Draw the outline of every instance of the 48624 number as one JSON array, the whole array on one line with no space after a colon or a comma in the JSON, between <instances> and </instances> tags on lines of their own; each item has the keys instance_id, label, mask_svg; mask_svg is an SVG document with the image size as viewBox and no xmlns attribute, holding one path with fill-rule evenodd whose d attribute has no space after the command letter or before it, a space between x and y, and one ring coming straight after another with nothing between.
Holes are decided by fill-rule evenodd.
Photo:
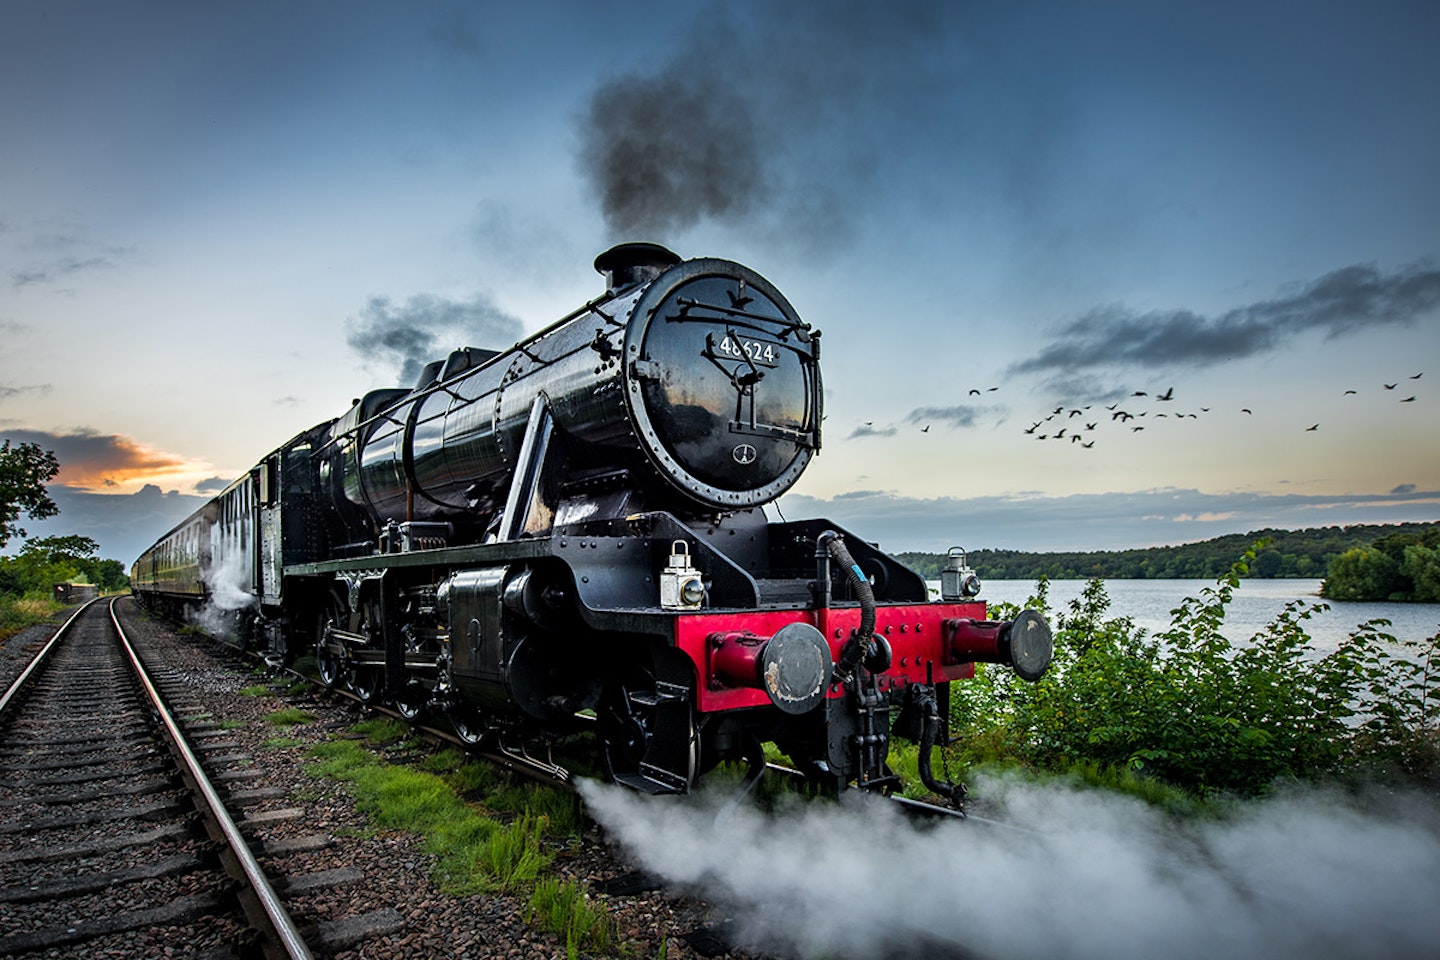
<instances>
[{"instance_id":1,"label":"48624 number","mask_svg":"<svg viewBox=\"0 0 1440 960\"><path fill-rule=\"evenodd\" d=\"M774 366L779 363L781 349L774 344L762 341L733 337L727 334L722 340L718 347L719 352L735 359L747 359L751 362Z\"/></svg>"}]
</instances>

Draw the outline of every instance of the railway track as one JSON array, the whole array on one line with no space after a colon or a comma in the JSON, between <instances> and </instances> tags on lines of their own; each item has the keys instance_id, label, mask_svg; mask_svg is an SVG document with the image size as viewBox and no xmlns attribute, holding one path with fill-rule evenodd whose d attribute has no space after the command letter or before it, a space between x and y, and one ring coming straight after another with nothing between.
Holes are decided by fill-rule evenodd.
<instances>
[{"instance_id":1,"label":"railway track","mask_svg":"<svg viewBox=\"0 0 1440 960\"><path fill-rule=\"evenodd\" d=\"M0 699L0 925L0 956L152 955L310 957L312 953L244 839L220 792L204 771L189 740L106 603L95 601L75 613Z\"/></svg>"}]
</instances>

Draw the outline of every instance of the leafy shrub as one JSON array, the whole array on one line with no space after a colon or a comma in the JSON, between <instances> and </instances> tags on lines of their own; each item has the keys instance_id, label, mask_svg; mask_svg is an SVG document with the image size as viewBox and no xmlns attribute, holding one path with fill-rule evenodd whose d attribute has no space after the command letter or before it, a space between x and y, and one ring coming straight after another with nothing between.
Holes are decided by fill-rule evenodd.
<instances>
[{"instance_id":1,"label":"leafy shrub","mask_svg":"<svg viewBox=\"0 0 1440 960\"><path fill-rule=\"evenodd\" d=\"M1150 637L1127 617L1107 618L1110 602L1102 580L1093 580L1066 611L1055 613L1055 660L1042 680L1027 685L1006 668L977 669L977 682L958 686L952 694L952 732L1003 746L1021 759L1045 769L1062 770L1085 764L1127 768L1200 793L1219 790L1256 794L1282 778L1319 778L1378 763L1414 773L1432 756L1440 704L1435 674L1440 667L1440 634L1398 657L1398 641L1380 630L1385 620L1365 625L1328 655L1320 656L1310 644L1304 622L1327 606L1296 600L1246 644L1234 645L1220 632L1226 609L1263 541L1251 548L1217 584L1173 609L1170 628ZM1048 610L1047 584L1042 580L1028 606Z\"/></svg>"}]
</instances>

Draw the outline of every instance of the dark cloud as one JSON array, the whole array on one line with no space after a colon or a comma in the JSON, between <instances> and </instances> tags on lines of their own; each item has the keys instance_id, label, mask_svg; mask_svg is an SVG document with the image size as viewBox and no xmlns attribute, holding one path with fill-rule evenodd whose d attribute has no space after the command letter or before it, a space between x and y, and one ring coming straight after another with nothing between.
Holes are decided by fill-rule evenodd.
<instances>
[{"instance_id":1,"label":"dark cloud","mask_svg":"<svg viewBox=\"0 0 1440 960\"><path fill-rule=\"evenodd\" d=\"M97 257L79 258L67 257L45 264L12 271L11 276L12 282L16 287L57 282L67 279L77 274L103 269L113 269L118 265L110 257L96 256Z\"/></svg>"},{"instance_id":2,"label":"dark cloud","mask_svg":"<svg viewBox=\"0 0 1440 960\"><path fill-rule=\"evenodd\" d=\"M40 384L20 386L12 386L0 384L0 399L5 399L19 395L36 393L47 394L52 390L52 384Z\"/></svg>"},{"instance_id":3,"label":"dark cloud","mask_svg":"<svg viewBox=\"0 0 1440 960\"><path fill-rule=\"evenodd\" d=\"M916 424L943 423L953 427L968 427L974 425L983 408L961 405L949 407L924 407L913 410L905 417L906 422Z\"/></svg>"},{"instance_id":4,"label":"dark cloud","mask_svg":"<svg viewBox=\"0 0 1440 960\"><path fill-rule=\"evenodd\" d=\"M484 294L477 295L468 302L458 302L427 294L411 296L402 306L395 306L388 297L372 297L358 317L351 319L346 342L366 359L395 366L398 384L411 386L424 366L450 350L467 345L492 349L508 347L520 337L523 328L519 320L501 310Z\"/></svg>"},{"instance_id":5,"label":"dark cloud","mask_svg":"<svg viewBox=\"0 0 1440 960\"><path fill-rule=\"evenodd\" d=\"M1396 486L1389 491L1392 494L1398 495L1413 494L1417 489L1417 485L1412 483L1404 483Z\"/></svg>"},{"instance_id":6,"label":"dark cloud","mask_svg":"<svg viewBox=\"0 0 1440 960\"><path fill-rule=\"evenodd\" d=\"M679 48L651 69L615 76L596 88L581 119L579 161L611 230L620 236L661 238L705 220L763 230L812 245L828 245L849 235L856 212L874 198L882 180L882 158L899 143L928 135L896 106L915 102L945 68L940 37L950 25L943 5L903 2L881 6L855 2L810 6L709 6L697 18L697 27Z\"/></svg>"},{"instance_id":7,"label":"dark cloud","mask_svg":"<svg viewBox=\"0 0 1440 960\"><path fill-rule=\"evenodd\" d=\"M219 476L215 476L198 482L193 486L197 494L210 494L217 493L226 488L232 480Z\"/></svg>"},{"instance_id":8,"label":"dark cloud","mask_svg":"<svg viewBox=\"0 0 1440 960\"><path fill-rule=\"evenodd\" d=\"M61 469L51 488L62 486L83 489L115 487L127 482L179 473L194 468L194 462L177 455L151 449L126 436L101 434L90 429L82 428L65 434L22 429L6 430L5 436L17 443L35 443L55 453Z\"/></svg>"},{"instance_id":9,"label":"dark cloud","mask_svg":"<svg viewBox=\"0 0 1440 960\"><path fill-rule=\"evenodd\" d=\"M877 428L872 425L862 425L855 428L852 432L846 439L851 439L874 436L881 437L888 437L896 435L898 429L893 426L881 427Z\"/></svg>"},{"instance_id":10,"label":"dark cloud","mask_svg":"<svg viewBox=\"0 0 1440 960\"><path fill-rule=\"evenodd\" d=\"M1032 358L1011 365L1010 373L1058 370L1071 374L1086 368L1208 366L1277 349L1288 338L1309 333L1322 333L1328 340L1380 325L1410 324L1440 307L1440 270L1418 264L1387 275L1368 265L1355 265L1333 271L1291 295L1254 303L1211 317L1184 309L1138 312L1122 305L1096 307L1060 330L1059 339Z\"/></svg>"},{"instance_id":11,"label":"dark cloud","mask_svg":"<svg viewBox=\"0 0 1440 960\"><path fill-rule=\"evenodd\" d=\"M1396 489L1389 494L1293 495L1251 493L1214 494L1172 488L1128 493L1086 494L1058 497L1029 494L967 498L912 498L885 491L856 491L826 500L793 493L782 498L781 507L787 519L827 518L884 545L885 549L942 551L957 544L970 549L992 548L1037 551L1110 550L1184 543L1268 528L1292 529L1364 523L1432 522L1440 518L1440 490Z\"/></svg>"}]
</instances>

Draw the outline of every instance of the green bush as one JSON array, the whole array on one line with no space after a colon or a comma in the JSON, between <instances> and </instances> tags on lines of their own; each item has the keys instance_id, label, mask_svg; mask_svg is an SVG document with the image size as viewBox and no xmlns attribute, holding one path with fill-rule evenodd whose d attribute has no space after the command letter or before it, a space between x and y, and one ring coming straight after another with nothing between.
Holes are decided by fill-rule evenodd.
<instances>
[{"instance_id":1,"label":"green bush","mask_svg":"<svg viewBox=\"0 0 1440 960\"><path fill-rule=\"evenodd\" d=\"M992 745L1044 770L1061 771L1087 764L1124 768L1203 794L1213 791L1257 794L1279 779L1330 777L1363 767L1418 770L1432 753L1440 705L1435 673L1440 664L1440 634L1398 656L1396 638L1382 632L1384 620L1365 625L1328 655L1320 656L1310 644L1304 622L1326 605L1295 601L1247 643L1233 645L1221 632L1226 610L1263 541L1248 551L1217 584L1173 610L1169 629L1150 637L1125 617L1108 618L1109 599L1102 580L1093 580L1066 611L1054 613L1055 660L1041 681L1029 685L1004 668L978 669L975 683L958 685L952 695L952 733ZM1028 606L1048 609L1047 584L1042 580Z\"/></svg>"}]
</instances>

